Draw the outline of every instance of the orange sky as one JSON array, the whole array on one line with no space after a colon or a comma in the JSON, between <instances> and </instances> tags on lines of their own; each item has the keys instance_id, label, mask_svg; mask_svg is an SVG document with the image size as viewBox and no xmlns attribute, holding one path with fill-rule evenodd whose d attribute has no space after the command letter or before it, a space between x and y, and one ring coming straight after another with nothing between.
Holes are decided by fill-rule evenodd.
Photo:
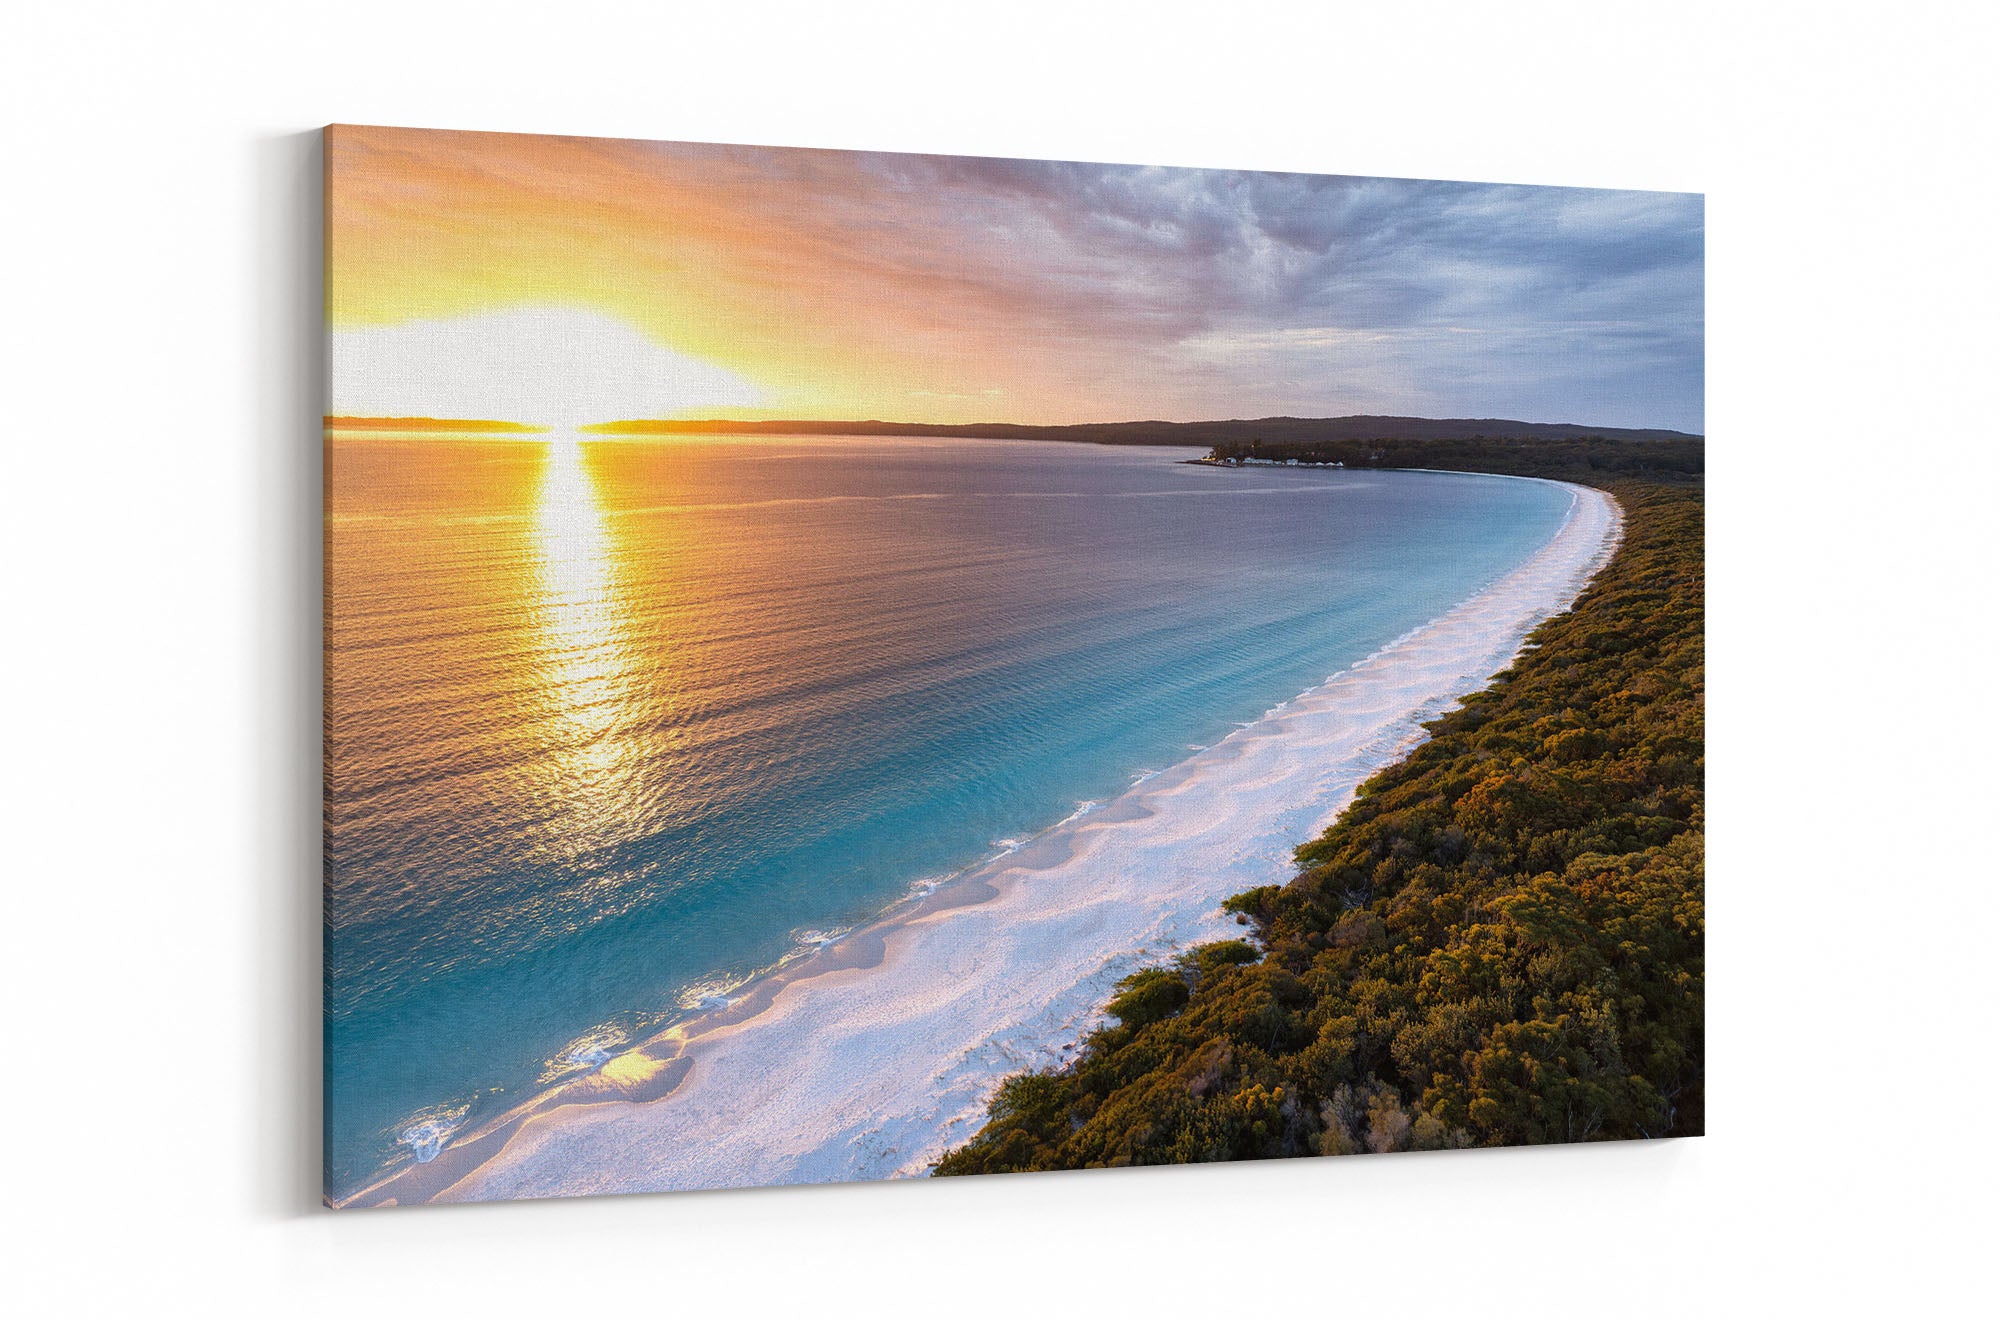
<instances>
[{"instance_id":1,"label":"orange sky","mask_svg":"<svg viewBox=\"0 0 2000 1333\"><path fill-rule=\"evenodd\" d=\"M335 330L471 315L519 305L577 307L614 316L666 347L734 371L767 391L753 413L715 402L720 415L891 416L949 420L1060 415L1075 395L1020 363L1007 339L1039 316L1010 306L979 255L966 253L949 230L929 229L921 238L925 269L868 243L879 232L906 246L921 216L861 216L875 201L858 198L837 154L787 154L787 170L773 173L750 150L696 149L631 141L335 127L328 135L331 259L327 306Z\"/></svg>"},{"instance_id":2,"label":"orange sky","mask_svg":"<svg viewBox=\"0 0 2000 1333\"><path fill-rule=\"evenodd\" d=\"M482 415L479 383L430 392L463 362L449 348L526 327L523 359L539 366L548 342L612 369L563 409L594 419L633 414L1042 422L1363 411L1522 416L1648 426L1699 422L1700 210L1699 197L396 129L329 128L328 316L335 335L333 411L386 415ZM1642 369L1663 358L1675 364L1673 401L1635 400L1613 365ZM537 377L516 361L489 372L515 391Z\"/></svg>"}]
</instances>

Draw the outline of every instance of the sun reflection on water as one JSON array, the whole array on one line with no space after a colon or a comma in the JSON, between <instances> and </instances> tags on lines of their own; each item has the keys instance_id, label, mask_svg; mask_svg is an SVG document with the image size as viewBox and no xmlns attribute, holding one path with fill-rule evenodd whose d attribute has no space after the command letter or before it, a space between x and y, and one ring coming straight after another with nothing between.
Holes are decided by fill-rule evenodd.
<instances>
[{"instance_id":1,"label":"sun reflection on water","mask_svg":"<svg viewBox=\"0 0 2000 1333\"><path fill-rule=\"evenodd\" d=\"M634 771L637 755L627 726L629 653L612 536L589 470L585 447L576 430L556 430L551 440L534 515L533 537L536 559L537 668L544 697L548 775L544 799L551 853L574 859L604 845L631 816L636 798Z\"/></svg>"}]
</instances>

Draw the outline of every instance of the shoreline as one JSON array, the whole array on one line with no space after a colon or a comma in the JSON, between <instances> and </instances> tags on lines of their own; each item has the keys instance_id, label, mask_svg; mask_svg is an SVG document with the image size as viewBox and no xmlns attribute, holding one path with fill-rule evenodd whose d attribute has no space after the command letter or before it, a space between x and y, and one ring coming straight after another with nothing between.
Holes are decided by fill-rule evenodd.
<instances>
[{"instance_id":1,"label":"shoreline","mask_svg":"<svg viewBox=\"0 0 2000 1333\"><path fill-rule=\"evenodd\" d=\"M1366 778L1406 754L1427 735L1421 728L1508 665L1541 622L1567 608L1615 550L1623 526L1618 504L1603 490L1523 477L1570 491L1573 502L1555 536L1526 561L1453 608L1183 760L750 984L721 1009L696 1016L536 1095L443 1147L430 1161L407 1164L336 1202L338 1207L876 1179L919 1175L983 1125L992 1092L1008 1073L1062 1064L1084 1034L1100 1024L1115 981L1200 943L1246 934L1220 906L1229 893L1291 874L1291 848L1331 823Z\"/></svg>"}]
</instances>

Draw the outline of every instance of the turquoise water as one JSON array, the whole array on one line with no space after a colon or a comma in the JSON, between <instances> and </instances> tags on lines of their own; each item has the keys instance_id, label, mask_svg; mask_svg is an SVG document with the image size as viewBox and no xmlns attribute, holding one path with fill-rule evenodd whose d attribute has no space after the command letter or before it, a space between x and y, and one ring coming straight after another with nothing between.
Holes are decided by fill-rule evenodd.
<instances>
[{"instance_id":1,"label":"turquoise water","mask_svg":"<svg viewBox=\"0 0 2000 1333\"><path fill-rule=\"evenodd\" d=\"M337 1193L693 1010L826 937L1181 758L1433 617L1526 558L1556 531L1569 500L1558 488L1508 478L1184 467L1175 451L1039 443L735 437L642 442L340 438L332 445L328 558L327 1037L329 1185Z\"/></svg>"}]
</instances>

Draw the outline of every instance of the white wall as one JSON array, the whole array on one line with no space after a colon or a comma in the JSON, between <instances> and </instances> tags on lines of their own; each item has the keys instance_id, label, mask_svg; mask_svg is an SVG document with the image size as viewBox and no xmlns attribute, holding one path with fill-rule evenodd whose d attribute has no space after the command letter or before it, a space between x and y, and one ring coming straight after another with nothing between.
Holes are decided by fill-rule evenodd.
<instances>
[{"instance_id":1,"label":"white wall","mask_svg":"<svg viewBox=\"0 0 2000 1333\"><path fill-rule=\"evenodd\" d=\"M984 1327L1086 1316L1178 1326L1311 1315L1313 1325L1648 1327L1745 1315L1828 1324L1941 1316L1988 1259L1991 972L1989 706L1991 536L1993 433L1966 420L1991 394L1992 21L1979 6L1512 4L996 6L345 3L311 8L236 2L9 5L4 28L4 503L6 839L0 977L6 1080L0 1304L41 1326L154 1319L474 1327L566 1316L741 1327L790 1320ZM339 1215L316 1207L317 283L314 126L334 121L1708 190L1711 250L1713 503L1712 1137L1703 1142Z\"/></svg>"}]
</instances>

